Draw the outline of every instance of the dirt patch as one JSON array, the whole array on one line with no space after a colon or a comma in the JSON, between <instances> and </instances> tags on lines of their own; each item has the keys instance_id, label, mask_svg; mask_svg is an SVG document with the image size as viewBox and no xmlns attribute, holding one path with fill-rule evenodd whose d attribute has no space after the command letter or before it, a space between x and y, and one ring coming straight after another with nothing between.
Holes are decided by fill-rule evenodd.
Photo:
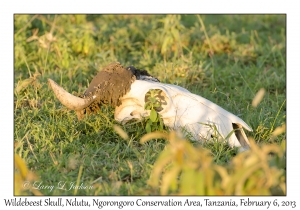
<instances>
[{"instance_id":1,"label":"dirt patch","mask_svg":"<svg viewBox=\"0 0 300 210\"><path fill-rule=\"evenodd\" d=\"M114 107L121 104L120 98L128 92L130 91L130 87L133 81L135 81L135 77L131 71L124 68L120 63L116 62L108 65L101 70L93 79L90 84L85 93L80 96L82 98L92 98L96 97L93 103L83 110L77 112L78 119L82 119L85 113L89 114L98 111L100 108L101 104L108 104Z\"/></svg>"},{"instance_id":2,"label":"dirt patch","mask_svg":"<svg viewBox=\"0 0 300 210\"><path fill-rule=\"evenodd\" d=\"M107 65L93 79L90 84L85 93L80 96L82 98L89 98L93 99L95 96L94 102L89 105L89 106L82 110L76 111L77 116L79 120L83 118L85 114L96 113L100 108L102 104L108 104L114 107L122 105L121 104L120 98L124 95L130 91L131 84L137 79L142 80L148 80L152 81L159 82L159 80L151 75L145 70L141 70L136 68L132 66L125 68L118 62Z\"/></svg>"}]
</instances>

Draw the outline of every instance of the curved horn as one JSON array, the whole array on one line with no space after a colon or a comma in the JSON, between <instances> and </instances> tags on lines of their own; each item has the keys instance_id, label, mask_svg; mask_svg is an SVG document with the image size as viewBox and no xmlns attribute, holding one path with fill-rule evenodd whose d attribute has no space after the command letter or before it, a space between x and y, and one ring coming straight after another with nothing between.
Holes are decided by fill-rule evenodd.
<instances>
[{"instance_id":1,"label":"curved horn","mask_svg":"<svg viewBox=\"0 0 300 210\"><path fill-rule=\"evenodd\" d=\"M63 105L72 110L76 110L75 111L84 109L85 108L90 105L93 101L94 100L79 98L81 97L77 97L69 93L57 84L57 83L50 79L48 79L48 83L54 92L54 93L58 99Z\"/></svg>"}]
</instances>

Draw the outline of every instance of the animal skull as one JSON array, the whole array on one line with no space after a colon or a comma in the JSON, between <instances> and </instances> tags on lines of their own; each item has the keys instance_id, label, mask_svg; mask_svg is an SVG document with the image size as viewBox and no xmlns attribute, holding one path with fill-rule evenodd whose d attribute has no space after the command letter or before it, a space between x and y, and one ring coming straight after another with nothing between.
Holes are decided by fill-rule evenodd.
<instances>
[{"instance_id":1,"label":"animal skull","mask_svg":"<svg viewBox=\"0 0 300 210\"><path fill-rule=\"evenodd\" d=\"M147 98L145 97L147 92L152 89L161 90L160 97L162 99L161 108L158 113L162 116L163 121L165 125L172 129L178 130L182 130L184 134L190 134L194 140L208 140L216 135L228 140L230 146L242 147L242 149L249 149L249 144L248 139L244 132L243 128L253 131L243 120L210 101L198 95L194 94L183 88L175 85L161 83L154 79L141 80L140 78L132 79L130 83L130 89L127 93L120 96L119 101L115 108L114 118L123 124L132 119L140 119L149 115L150 111L144 109ZM52 80L48 79L50 85L55 94L62 104L71 109L76 111L79 119L81 118L82 110L90 106L97 98L101 98L95 91L86 98L81 98L70 94ZM94 81L94 86L97 86Z\"/></svg>"}]
</instances>

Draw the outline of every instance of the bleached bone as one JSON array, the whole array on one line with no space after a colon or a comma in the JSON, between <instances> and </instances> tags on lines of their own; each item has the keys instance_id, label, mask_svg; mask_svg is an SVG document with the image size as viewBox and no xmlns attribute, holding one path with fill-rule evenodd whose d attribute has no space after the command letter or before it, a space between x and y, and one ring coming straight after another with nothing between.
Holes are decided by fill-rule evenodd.
<instances>
[{"instance_id":1,"label":"bleached bone","mask_svg":"<svg viewBox=\"0 0 300 210\"><path fill-rule=\"evenodd\" d=\"M242 149L249 149L249 143L243 129L252 130L243 120L210 101L183 88L175 85L159 83L159 80L153 77L143 70L139 70L132 67L126 69L118 63L114 63L109 65L96 75L82 97L77 97L69 93L52 80L48 79L50 86L61 103L70 109L75 110L79 120L83 117L85 113L89 113L98 109L100 104L107 102L115 106L115 112L114 117L118 122L125 123L132 119L140 119L149 115L150 111L144 109L146 97L146 93L153 89L162 90L160 94L162 98L161 108L158 112L162 117L164 124L172 129L184 131L184 134L191 136L193 140L208 140L214 137L220 137L227 140L230 146L242 147Z\"/></svg>"},{"instance_id":2,"label":"bleached bone","mask_svg":"<svg viewBox=\"0 0 300 210\"><path fill-rule=\"evenodd\" d=\"M48 83L54 92L56 96L63 105L72 110L78 111L76 110L81 110L90 105L93 101L89 99L85 99L78 97L75 96L71 94L66 91L55 82L53 80L49 79L48 78Z\"/></svg>"},{"instance_id":3,"label":"bleached bone","mask_svg":"<svg viewBox=\"0 0 300 210\"><path fill-rule=\"evenodd\" d=\"M143 117L149 116L149 111L144 109L145 101L145 95L149 90L154 89L162 90L166 101L166 105L162 105L163 109L159 113L162 117L164 124L170 128L177 130L178 129L184 130L186 134L191 134L194 140L208 140L214 136L221 135L224 139L228 139L229 146L243 147L245 149L249 148L249 143L247 137L244 132L243 128L252 131L252 130L243 120L210 101L198 95L194 94L183 88L175 85L141 80L136 80L131 85L131 90L121 98L122 104L116 107L114 116L117 121L124 123L132 119L140 119Z\"/></svg>"}]
</instances>

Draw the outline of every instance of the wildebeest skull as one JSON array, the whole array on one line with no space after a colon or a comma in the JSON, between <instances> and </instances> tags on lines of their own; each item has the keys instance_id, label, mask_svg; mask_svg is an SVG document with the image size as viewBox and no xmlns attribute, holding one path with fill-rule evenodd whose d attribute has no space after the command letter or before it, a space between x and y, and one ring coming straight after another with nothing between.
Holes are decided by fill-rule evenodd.
<instances>
[{"instance_id":1,"label":"wildebeest skull","mask_svg":"<svg viewBox=\"0 0 300 210\"><path fill-rule=\"evenodd\" d=\"M124 123L132 119L140 119L149 115L150 111L144 108L147 99L146 94L151 90L160 90L161 108L157 111L162 117L164 124L170 128L183 131L184 134L189 134L195 140L208 140L217 135L223 139L227 139L230 146L242 147L244 149L249 149L249 143L243 129L252 130L243 120L210 101L202 97L192 93L185 89L176 85L160 83L159 80L151 76L144 70L138 70L132 66L125 68L119 63L112 63L106 67L95 76L91 82L87 90L79 97L74 96L66 91L52 80L50 78L48 81L57 98L68 108L76 111L79 121L86 114L97 111L103 102L109 104L115 107L115 112L114 116L117 121Z\"/></svg>"}]
</instances>

